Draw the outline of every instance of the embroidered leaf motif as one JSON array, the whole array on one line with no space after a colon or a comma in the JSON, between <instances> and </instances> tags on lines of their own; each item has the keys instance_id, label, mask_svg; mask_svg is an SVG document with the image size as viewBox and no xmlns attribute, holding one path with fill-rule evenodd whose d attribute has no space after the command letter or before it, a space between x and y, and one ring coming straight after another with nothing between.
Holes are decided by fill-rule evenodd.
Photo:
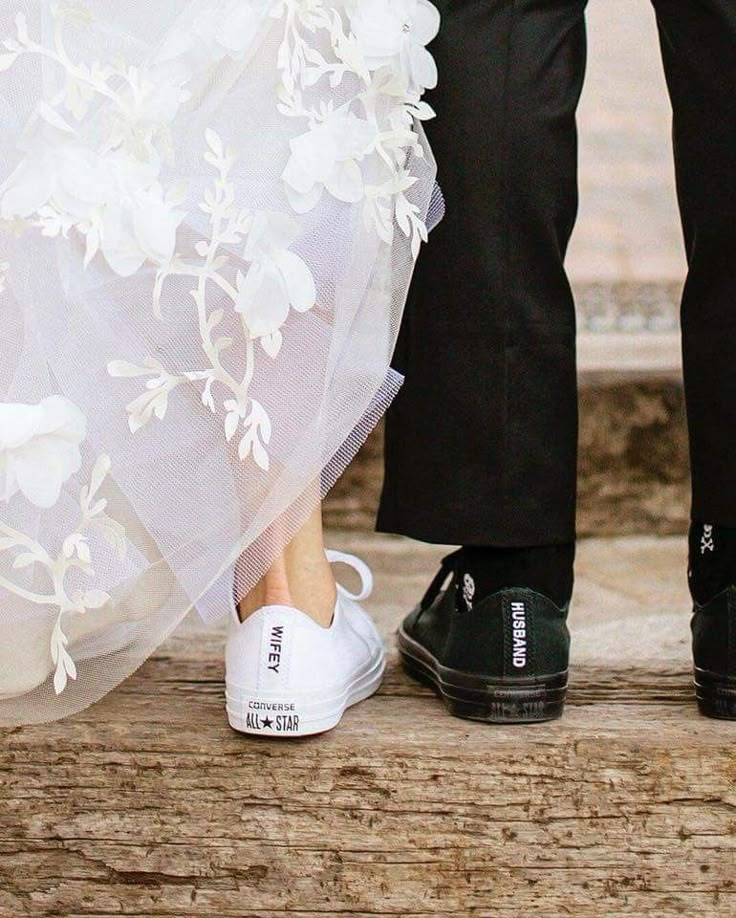
<instances>
[{"instance_id":1,"label":"embroidered leaf motif","mask_svg":"<svg viewBox=\"0 0 736 918\"><path fill-rule=\"evenodd\" d=\"M257 465L265 471L269 470L270 462L268 454L265 448L270 442L271 434L271 422L263 406L252 398L250 411L244 420L243 425L246 431L240 443L239 450L240 459L243 459L252 454Z\"/></svg>"},{"instance_id":2,"label":"embroidered leaf motif","mask_svg":"<svg viewBox=\"0 0 736 918\"><path fill-rule=\"evenodd\" d=\"M51 641L51 658L56 667L53 683L55 692L59 696L67 686L68 677L75 681L77 677L77 670L73 660L66 648L68 640L61 630L61 620L59 617L53 631Z\"/></svg>"},{"instance_id":3,"label":"embroidered leaf motif","mask_svg":"<svg viewBox=\"0 0 736 918\"><path fill-rule=\"evenodd\" d=\"M13 552L11 570L21 571L30 567L35 567L33 582L48 581L48 592L34 592L0 574L0 587L35 605L58 609L50 641L50 654L55 667L54 688L58 695L64 690L69 679L77 679L77 670L68 648L68 639L62 628L65 615L82 614L101 608L111 601L110 594L100 589L76 590L70 597L68 589L69 574L75 570L85 577L93 577L92 548L87 535L91 530L98 529L116 549L121 559L125 557L126 540L124 527L104 514L108 501L104 498L96 498L111 468L109 456L101 455L96 461L91 472L89 485L81 488L79 497L80 517L77 527L63 541L60 553L55 557L33 538L0 521L0 552ZM40 406L0 405L0 411L14 409L8 426L0 428L0 469L11 450L17 447L17 433L21 426L27 433L27 439L21 442L25 460L34 463L33 427L34 409L42 406L57 413L67 410L70 418L76 417L61 398L55 401L46 399ZM48 422L44 419L41 424L45 435L40 439L36 460L40 460L37 471L44 478L52 472L59 474L59 470L48 464L53 455L49 451ZM2 434L3 430L10 432L12 446L4 446ZM30 491L29 501L36 493L36 489L24 480L24 488ZM0 498L10 499L6 481L5 495L0 489ZM76 470L76 461L73 470L67 469L67 478Z\"/></svg>"},{"instance_id":4,"label":"embroidered leaf motif","mask_svg":"<svg viewBox=\"0 0 736 918\"><path fill-rule=\"evenodd\" d=\"M12 67L18 57L18 53L10 53L8 54L0 54L0 72L5 71Z\"/></svg>"},{"instance_id":5,"label":"embroidered leaf motif","mask_svg":"<svg viewBox=\"0 0 736 918\"><path fill-rule=\"evenodd\" d=\"M70 134L75 134L74 128L66 122L62 116L45 101L38 102L37 112L41 118L53 127Z\"/></svg>"}]
</instances>

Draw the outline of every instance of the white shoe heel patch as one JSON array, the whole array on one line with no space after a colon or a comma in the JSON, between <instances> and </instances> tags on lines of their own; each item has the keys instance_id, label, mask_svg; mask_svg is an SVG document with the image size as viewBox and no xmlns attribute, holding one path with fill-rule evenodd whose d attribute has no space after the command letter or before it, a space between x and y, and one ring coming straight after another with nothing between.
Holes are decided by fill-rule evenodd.
<instances>
[{"instance_id":1,"label":"white shoe heel patch","mask_svg":"<svg viewBox=\"0 0 736 918\"><path fill-rule=\"evenodd\" d=\"M293 622L289 621L289 617L277 612L271 612L266 615L262 631L258 675L258 688L267 691L277 691L288 687L290 674L291 652L293 641Z\"/></svg>"}]
</instances>

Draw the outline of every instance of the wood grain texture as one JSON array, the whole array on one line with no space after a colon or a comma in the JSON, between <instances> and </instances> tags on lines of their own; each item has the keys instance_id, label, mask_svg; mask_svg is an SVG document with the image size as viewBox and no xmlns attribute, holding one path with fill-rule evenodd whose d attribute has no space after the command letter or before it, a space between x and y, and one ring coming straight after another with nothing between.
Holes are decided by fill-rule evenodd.
<instances>
[{"instance_id":1,"label":"wood grain texture","mask_svg":"<svg viewBox=\"0 0 736 918\"><path fill-rule=\"evenodd\" d=\"M616 650L627 643L614 641L602 662L599 636L622 610L612 600L608 609L580 609L580 651L567 714L561 722L529 727L485 727L450 718L432 694L408 680L393 660L381 693L347 714L339 730L319 738L288 743L244 738L230 731L223 712L221 635L191 631L175 638L135 676L98 705L67 722L0 732L0 916L264 916L377 916L519 918L658 916L733 916L736 912L736 725L700 719L693 704L687 662L678 639L673 652L631 662ZM403 553L399 543L386 543L384 591L414 590L437 553ZM585 572L605 549L600 545L582 552L582 594L590 603L595 584ZM387 636L396 625L397 609L387 612L379 591L378 617ZM654 571L665 565L660 547L651 547L641 564Z\"/></svg>"}]
</instances>

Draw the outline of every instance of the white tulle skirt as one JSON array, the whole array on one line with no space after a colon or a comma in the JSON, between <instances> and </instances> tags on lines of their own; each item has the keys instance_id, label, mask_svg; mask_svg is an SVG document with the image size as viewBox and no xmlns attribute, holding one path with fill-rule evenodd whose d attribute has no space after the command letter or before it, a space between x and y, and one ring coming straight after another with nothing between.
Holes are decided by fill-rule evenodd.
<instances>
[{"instance_id":1,"label":"white tulle skirt","mask_svg":"<svg viewBox=\"0 0 736 918\"><path fill-rule=\"evenodd\" d=\"M97 700L136 669L193 607L214 620L250 589L335 480L389 403L399 383L388 367L434 184L434 166L419 122L433 113L420 97L437 77L426 45L438 30L437 13L426 0L113 0L0 3L0 724L57 720Z\"/></svg>"}]
</instances>

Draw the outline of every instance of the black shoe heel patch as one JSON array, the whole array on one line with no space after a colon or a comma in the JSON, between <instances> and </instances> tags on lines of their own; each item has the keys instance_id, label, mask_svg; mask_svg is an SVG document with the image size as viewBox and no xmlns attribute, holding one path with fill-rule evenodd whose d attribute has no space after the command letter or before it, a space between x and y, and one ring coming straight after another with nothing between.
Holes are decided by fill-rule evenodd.
<instances>
[{"instance_id":1,"label":"black shoe heel patch","mask_svg":"<svg viewBox=\"0 0 736 918\"><path fill-rule=\"evenodd\" d=\"M696 667L694 671L694 679L697 702L700 712L710 718L736 720L736 677L725 676Z\"/></svg>"}]
</instances>

